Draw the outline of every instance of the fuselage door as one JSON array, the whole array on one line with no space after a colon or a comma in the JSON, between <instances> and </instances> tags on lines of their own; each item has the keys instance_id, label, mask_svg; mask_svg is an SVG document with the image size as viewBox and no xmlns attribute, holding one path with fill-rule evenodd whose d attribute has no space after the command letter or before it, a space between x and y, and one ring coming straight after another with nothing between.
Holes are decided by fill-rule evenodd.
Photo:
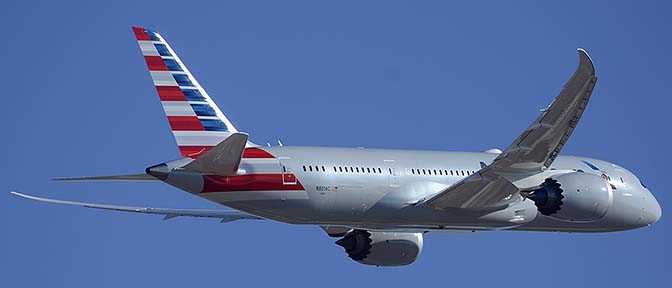
<instances>
[{"instance_id":1,"label":"fuselage door","mask_svg":"<svg viewBox=\"0 0 672 288\"><path fill-rule=\"evenodd\" d=\"M290 168L285 165L281 163L282 175L282 180L284 185L293 185L297 183L296 177L295 176L292 172Z\"/></svg>"},{"instance_id":2,"label":"fuselage door","mask_svg":"<svg viewBox=\"0 0 672 288\"><path fill-rule=\"evenodd\" d=\"M383 171L388 174L389 178L389 186L392 187L397 187L399 186L398 181L399 172L395 164L395 160L384 160L385 166L387 171Z\"/></svg>"}]
</instances>

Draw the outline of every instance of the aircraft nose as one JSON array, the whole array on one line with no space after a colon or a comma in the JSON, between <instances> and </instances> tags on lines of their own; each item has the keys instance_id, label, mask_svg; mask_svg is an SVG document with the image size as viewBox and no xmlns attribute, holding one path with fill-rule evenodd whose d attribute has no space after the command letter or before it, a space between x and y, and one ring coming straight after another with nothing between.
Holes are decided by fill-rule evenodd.
<instances>
[{"instance_id":1,"label":"aircraft nose","mask_svg":"<svg viewBox=\"0 0 672 288\"><path fill-rule=\"evenodd\" d=\"M653 195L649 192L649 197L647 197L648 200L645 208L646 214L645 218L646 223L650 225L655 223L661 218L662 214L662 210L659 203L658 202Z\"/></svg>"}]
</instances>

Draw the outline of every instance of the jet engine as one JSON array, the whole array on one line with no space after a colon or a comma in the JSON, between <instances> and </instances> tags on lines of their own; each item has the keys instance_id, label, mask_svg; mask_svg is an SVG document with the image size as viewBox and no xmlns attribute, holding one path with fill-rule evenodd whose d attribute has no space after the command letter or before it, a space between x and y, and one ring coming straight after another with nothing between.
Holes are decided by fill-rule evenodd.
<instances>
[{"instance_id":1,"label":"jet engine","mask_svg":"<svg viewBox=\"0 0 672 288\"><path fill-rule=\"evenodd\" d=\"M343 247L350 258L360 263L368 265L385 266L398 266L407 265L415 261L422 251L423 243L423 238L421 233L408 233L378 232L362 230L354 230L335 243Z\"/></svg>"},{"instance_id":2,"label":"jet engine","mask_svg":"<svg viewBox=\"0 0 672 288\"><path fill-rule=\"evenodd\" d=\"M536 189L526 194L529 199L533 200L538 209L541 214L563 221L593 221L601 219L606 213L613 200L613 191L609 184L602 178L593 174L577 172L554 176L548 178Z\"/></svg>"}]
</instances>

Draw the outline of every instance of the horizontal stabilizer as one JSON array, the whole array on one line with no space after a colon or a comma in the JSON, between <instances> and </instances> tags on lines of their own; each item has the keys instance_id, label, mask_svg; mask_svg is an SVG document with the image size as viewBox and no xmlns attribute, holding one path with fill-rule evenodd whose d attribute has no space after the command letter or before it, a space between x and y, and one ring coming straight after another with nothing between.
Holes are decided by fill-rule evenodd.
<instances>
[{"instance_id":1,"label":"horizontal stabilizer","mask_svg":"<svg viewBox=\"0 0 672 288\"><path fill-rule=\"evenodd\" d=\"M188 171L225 176L235 176L237 173L248 138L247 134L237 132L232 134L216 146L182 168L187 171Z\"/></svg>"},{"instance_id":2,"label":"horizontal stabilizer","mask_svg":"<svg viewBox=\"0 0 672 288\"><path fill-rule=\"evenodd\" d=\"M59 204L79 206L83 207L100 209L120 211L142 213L164 215L164 220L182 216L216 218L220 218L222 222L229 222L242 219L254 219L259 220L263 218L235 210L201 210L179 209L156 208L146 207L140 207L124 206L90 203L69 201L45 198L29 195L11 191L10 193L16 196L32 200L50 203Z\"/></svg>"},{"instance_id":3,"label":"horizontal stabilizer","mask_svg":"<svg viewBox=\"0 0 672 288\"><path fill-rule=\"evenodd\" d=\"M107 181L116 180L159 180L151 175L145 174L132 174L130 175L123 175L101 176L85 177L63 178L56 178L50 180L59 181L80 181L99 180L97 181L104 180L102 181L109 180Z\"/></svg>"}]
</instances>

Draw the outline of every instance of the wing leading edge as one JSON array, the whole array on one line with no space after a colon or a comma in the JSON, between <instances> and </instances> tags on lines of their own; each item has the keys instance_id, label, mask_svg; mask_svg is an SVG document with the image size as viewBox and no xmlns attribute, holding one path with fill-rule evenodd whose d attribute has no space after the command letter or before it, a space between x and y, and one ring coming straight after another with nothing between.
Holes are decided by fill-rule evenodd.
<instances>
[{"instance_id":1,"label":"wing leading edge","mask_svg":"<svg viewBox=\"0 0 672 288\"><path fill-rule=\"evenodd\" d=\"M552 164L571 135L584 111L587 105L597 80L593 63L586 51L578 48L579 64L574 74L548 108L544 109L539 117L501 154L489 165L452 186L440 192L422 203L439 209L451 207L462 208L495 207L505 205L513 201L519 190L513 182L541 172L546 169Z\"/></svg>"},{"instance_id":2,"label":"wing leading edge","mask_svg":"<svg viewBox=\"0 0 672 288\"><path fill-rule=\"evenodd\" d=\"M201 210L179 209L158 208L125 206L101 204L61 200L45 198L29 195L11 191L10 193L14 195L32 200L50 203L58 204L79 206L88 208L92 208L110 210L129 212L164 215L164 220L182 216L216 218L220 218L222 222L229 222L237 220L246 219L262 220L263 218L235 210Z\"/></svg>"}]
</instances>

